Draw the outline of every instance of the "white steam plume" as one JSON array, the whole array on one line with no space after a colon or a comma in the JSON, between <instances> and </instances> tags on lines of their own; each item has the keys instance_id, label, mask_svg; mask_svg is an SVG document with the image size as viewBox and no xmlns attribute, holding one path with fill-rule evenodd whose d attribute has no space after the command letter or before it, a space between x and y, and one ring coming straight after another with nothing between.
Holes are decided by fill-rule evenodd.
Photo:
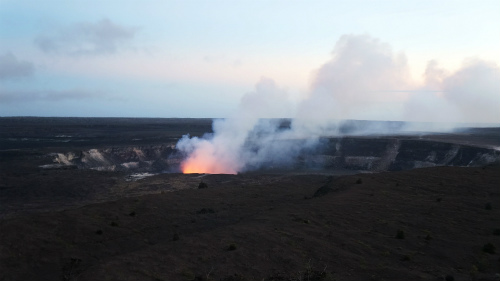
<instances>
[{"instance_id":1,"label":"white steam plume","mask_svg":"<svg viewBox=\"0 0 500 281\"><path fill-rule=\"evenodd\" d=\"M213 120L213 134L206 135L201 138L185 136L177 143L177 149L187 155L181 167L184 172L225 173L234 174L243 170L248 164L261 162L256 158L259 153L251 153L247 148L248 139L252 139L258 143L275 134L274 130L277 126L270 120L261 120L260 116L273 117L289 116L291 108L288 104L288 98L284 90L277 88L273 80L263 78L257 84L254 92L247 93L242 99L239 108L238 113L230 118Z\"/></svg>"},{"instance_id":2,"label":"white steam plume","mask_svg":"<svg viewBox=\"0 0 500 281\"><path fill-rule=\"evenodd\" d=\"M185 136L178 142L177 147L186 157L180 168L185 172L214 173L236 173L259 168L263 165L285 164L305 150L314 148L321 136L400 133L405 130L425 130L450 129L449 123L466 122L488 122L498 125L500 121L500 69L495 63L478 60L467 61L460 70L450 73L438 67L437 61L431 59L424 74L425 84L419 85L410 79L406 56L401 53L395 55L389 45L367 35L344 35L338 41L332 53L332 59L320 67L314 75L310 90L305 98L294 108L288 99L286 92L275 85L274 80L263 78L257 84L255 90L242 98L237 114L227 119L214 120L212 133L201 138ZM344 120L362 118L375 120L401 120L433 123L392 123L387 122L357 123ZM263 118L277 118L294 116L289 127L282 128L280 120Z\"/></svg>"}]
</instances>

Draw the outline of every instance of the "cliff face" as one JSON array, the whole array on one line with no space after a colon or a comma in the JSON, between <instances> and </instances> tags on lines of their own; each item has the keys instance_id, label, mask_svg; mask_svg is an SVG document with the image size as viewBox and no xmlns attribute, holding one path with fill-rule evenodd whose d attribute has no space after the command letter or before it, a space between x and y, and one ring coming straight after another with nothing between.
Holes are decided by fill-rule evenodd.
<instances>
[{"instance_id":1,"label":"cliff face","mask_svg":"<svg viewBox=\"0 0 500 281\"><path fill-rule=\"evenodd\" d=\"M179 165L179 159L173 157L175 150L174 146L170 145L153 145L149 146L135 146L113 147L98 149L91 149L77 152L57 153L50 154L54 163L45 165L41 168L63 168L67 166L73 166L80 169L91 169L103 171L126 171L149 172L162 172Z\"/></svg>"},{"instance_id":2,"label":"cliff face","mask_svg":"<svg viewBox=\"0 0 500 281\"><path fill-rule=\"evenodd\" d=\"M500 162L500 150L491 148L478 147L466 145L425 140L389 138L372 139L360 138L346 138L340 139L330 140L330 144L326 146L322 155L325 159L325 167L335 168L352 169L370 171L391 171L406 170L417 168L440 166L480 166Z\"/></svg>"},{"instance_id":3,"label":"cliff face","mask_svg":"<svg viewBox=\"0 0 500 281\"><path fill-rule=\"evenodd\" d=\"M390 138L363 138L348 137L324 139L318 148L300 154L291 162L280 168L280 164L272 163L272 168L295 169L306 170L310 168L329 170L387 171L407 170L415 168L442 166L480 166L500 162L500 150L497 149L434 141L414 139ZM53 164L42 165L43 168L68 168L91 169L105 171L121 171L144 172L178 172L180 163L182 159L174 145L132 146L112 147L97 149L91 149L77 152L57 153L50 154ZM260 170L266 170L269 168L264 165Z\"/></svg>"}]
</instances>

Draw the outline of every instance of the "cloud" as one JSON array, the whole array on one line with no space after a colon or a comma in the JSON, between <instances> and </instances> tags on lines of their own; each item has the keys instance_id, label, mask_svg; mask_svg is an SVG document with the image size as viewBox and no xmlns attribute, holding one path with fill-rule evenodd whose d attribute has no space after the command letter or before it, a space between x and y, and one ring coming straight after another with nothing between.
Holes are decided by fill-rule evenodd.
<instances>
[{"instance_id":1,"label":"cloud","mask_svg":"<svg viewBox=\"0 0 500 281\"><path fill-rule=\"evenodd\" d=\"M273 79L263 77L255 86L255 91L245 94L240 101L240 111L247 112L257 118L283 118L292 116L293 110L293 106L289 99L288 94L285 90L278 87Z\"/></svg>"},{"instance_id":2,"label":"cloud","mask_svg":"<svg viewBox=\"0 0 500 281\"><path fill-rule=\"evenodd\" d=\"M405 54L394 54L390 46L368 35L343 35L336 44L332 54L332 59L321 66L315 73L308 98L304 101L299 109L299 117L319 119L341 119L352 118L368 104L379 101L380 99L379 93L395 90L408 90L409 71Z\"/></svg>"},{"instance_id":3,"label":"cloud","mask_svg":"<svg viewBox=\"0 0 500 281\"><path fill-rule=\"evenodd\" d=\"M493 122L500 123L500 69L496 63L475 59L466 61L461 69L447 77L443 81L443 89L445 98L459 109L464 121L471 122Z\"/></svg>"},{"instance_id":4,"label":"cloud","mask_svg":"<svg viewBox=\"0 0 500 281\"><path fill-rule=\"evenodd\" d=\"M121 26L112 22L108 19L103 19L94 23L83 22L75 24L52 35L43 35L36 38L34 42L39 49L46 53L58 53L73 55L105 55L115 53L124 47L126 43L130 42L134 37L139 28Z\"/></svg>"},{"instance_id":5,"label":"cloud","mask_svg":"<svg viewBox=\"0 0 500 281\"><path fill-rule=\"evenodd\" d=\"M497 64L482 60L474 59L472 60L466 60L460 69L452 72L439 68L438 63L435 59L430 61L424 74L425 84L411 96L405 104L405 119L408 120L434 122L451 122L455 123L459 122L472 123L500 123L500 69Z\"/></svg>"},{"instance_id":6,"label":"cloud","mask_svg":"<svg viewBox=\"0 0 500 281\"><path fill-rule=\"evenodd\" d=\"M2 55L0 55L0 80L7 79L24 77L28 77L33 75L34 71L34 66L32 62L18 60L16 56L9 52Z\"/></svg>"},{"instance_id":7,"label":"cloud","mask_svg":"<svg viewBox=\"0 0 500 281\"><path fill-rule=\"evenodd\" d=\"M311 86L307 97L299 104L298 113L293 124L297 132L301 131L306 135L310 134L321 135L338 133L339 121L347 119L371 119L386 120L390 117L397 120L397 112L393 105L398 103L402 97L402 93L412 89L406 56L402 53L394 53L390 45L368 35L342 35L333 49L331 59L325 63L313 74Z\"/></svg>"},{"instance_id":8,"label":"cloud","mask_svg":"<svg viewBox=\"0 0 500 281\"><path fill-rule=\"evenodd\" d=\"M423 75L424 83L420 85L410 77L405 53L394 53L390 45L368 35L343 35L337 43L332 53L332 58L320 67L313 76L310 92L306 99L299 105L298 112L294 125L300 127L308 133L324 134L326 129L330 130L339 126L333 120L361 119L368 115L368 119L433 122L465 123L500 122L500 69L495 63L479 60L467 60L461 68L453 72L440 68L437 60L430 60Z\"/></svg>"},{"instance_id":9,"label":"cloud","mask_svg":"<svg viewBox=\"0 0 500 281\"><path fill-rule=\"evenodd\" d=\"M43 101L56 102L66 100L81 100L88 99L101 98L105 96L101 93L97 92L92 92L80 90L74 90L52 91L16 91L0 90L0 103L4 104L13 103L18 103L39 101Z\"/></svg>"},{"instance_id":10,"label":"cloud","mask_svg":"<svg viewBox=\"0 0 500 281\"><path fill-rule=\"evenodd\" d=\"M441 87L444 78L450 74L444 69L438 67L438 61L434 59L428 62L426 69L423 75L423 76L425 80L425 86L433 90L442 90Z\"/></svg>"}]
</instances>

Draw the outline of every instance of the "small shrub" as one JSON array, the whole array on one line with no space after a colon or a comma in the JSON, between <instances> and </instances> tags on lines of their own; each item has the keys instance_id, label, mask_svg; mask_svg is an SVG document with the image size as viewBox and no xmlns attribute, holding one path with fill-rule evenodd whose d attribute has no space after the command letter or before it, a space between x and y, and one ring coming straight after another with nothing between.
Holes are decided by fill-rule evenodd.
<instances>
[{"instance_id":1,"label":"small shrub","mask_svg":"<svg viewBox=\"0 0 500 281\"><path fill-rule=\"evenodd\" d=\"M103 231L99 229L99 231L98 229L95 233L98 235L102 235L103 233Z\"/></svg>"},{"instance_id":2,"label":"small shrub","mask_svg":"<svg viewBox=\"0 0 500 281\"><path fill-rule=\"evenodd\" d=\"M321 271L312 269L313 268L309 268L305 270L305 271L302 275L302 279L298 279L301 280L320 281L335 280L332 274L324 271L326 270Z\"/></svg>"},{"instance_id":3,"label":"small shrub","mask_svg":"<svg viewBox=\"0 0 500 281\"><path fill-rule=\"evenodd\" d=\"M208 188L208 185L202 181L201 181L198 186L198 189L201 189Z\"/></svg>"},{"instance_id":4,"label":"small shrub","mask_svg":"<svg viewBox=\"0 0 500 281\"><path fill-rule=\"evenodd\" d=\"M454 281L454 279L455 281L454 276L450 275L446 275L445 280L446 281Z\"/></svg>"},{"instance_id":5,"label":"small shrub","mask_svg":"<svg viewBox=\"0 0 500 281\"><path fill-rule=\"evenodd\" d=\"M114 227L118 227L119 226L117 222L113 221L109 224Z\"/></svg>"},{"instance_id":6,"label":"small shrub","mask_svg":"<svg viewBox=\"0 0 500 281\"><path fill-rule=\"evenodd\" d=\"M133 217L137 214L135 213L137 212L133 211L129 213L129 216Z\"/></svg>"},{"instance_id":7,"label":"small shrub","mask_svg":"<svg viewBox=\"0 0 500 281\"><path fill-rule=\"evenodd\" d=\"M396 235L395 238L398 239L403 239L405 238L405 234L403 230L398 230Z\"/></svg>"},{"instance_id":8,"label":"small shrub","mask_svg":"<svg viewBox=\"0 0 500 281\"><path fill-rule=\"evenodd\" d=\"M485 210L492 210L492 207L491 203L486 203L485 206Z\"/></svg>"},{"instance_id":9,"label":"small shrub","mask_svg":"<svg viewBox=\"0 0 500 281\"><path fill-rule=\"evenodd\" d=\"M476 261L476 265L479 272L484 272L488 271L491 266L491 265L487 257L483 255Z\"/></svg>"},{"instance_id":10,"label":"small shrub","mask_svg":"<svg viewBox=\"0 0 500 281\"><path fill-rule=\"evenodd\" d=\"M235 243L231 243L228 248L229 251L233 251L237 249L237 247Z\"/></svg>"},{"instance_id":11,"label":"small shrub","mask_svg":"<svg viewBox=\"0 0 500 281\"><path fill-rule=\"evenodd\" d=\"M199 214L210 214L215 213L215 210L214 210L210 208L202 208L202 209L197 211L196 213Z\"/></svg>"},{"instance_id":12,"label":"small shrub","mask_svg":"<svg viewBox=\"0 0 500 281\"><path fill-rule=\"evenodd\" d=\"M411 259L412 258L408 255L404 255L401 257L401 261L410 261Z\"/></svg>"},{"instance_id":13,"label":"small shrub","mask_svg":"<svg viewBox=\"0 0 500 281\"><path fill-rule=\"evenodd\" d=\"M358 178L356 182L356 184L362 184L362 179L360 178Z\"/></svg>"},{"instance_id":14,"label":"small shrub","mask_svg":"<svg viewBox=\"0 0 500 281\"><path fill-rule=\"evenodd\" d=\"M219 280L224 281L245 281L248 279L243 276L238 274L236 274L234 275L228 276L221 279Z\"/></svg>"},{"instance_id":15,"label":"small shrub","mask_svg":"<svg viewBox=\"0 0 500 281\"><path fill-rule=\"evenodd\" d=\"M474 276L479 271L477 266L476 265L472 265L470 270L470 274Z\"/></svg>"},{"instance_id":16,"label":"small shrub","mask_svg":"<svg viewBox=\"0 0 500 281\"><path fill-rule=\"evenodd\" d=\"M184 269L186 270L183 270L181 274L182 274L182 275L185 279L186 280L195 280L196 275L190 270L188 269Z\"/></svg>"},{"instance_id":17,"label":"small shrub","mask_svg":"<svg viewBox=\"0 0 500 281\"><path fill-rule=\"evenodd\" d=\"M174 241L178 241L179 240L179 236L178 233L174 233L173 235L173 239L172 240Z\"/></svg>"},{"instance_id":18,"label":"small shrub","mask_svg":"<svg viewBox=\"0 0 500 281\"><path fill-rule=\"evenodd\" d=\"M66 281L75 280L76 280L81 271L80 266L82 260L78 258L72 258L63 266L63 270L62 268L64 274L62 280Z\"/></svg>"},{"instance_id":19,"label":"small shrub","mask_svg":"<svg viewBox=\"0 0 500 281\"><path fill-rule=\"evenodd\" d=\"M438 198L437 197L436 202L441 202L442 200L441 196L440 198Z\"/></svg>"},{"instance_id":20,"label":"small shrub","mask_svg":"<svg viewBox=\"0 0 500 281\"><path fill-rule=\"evenodd\" d=\"M429 235L431 234L427 234L427 237L426 235L425 240L429 241L432 240L432 236Z\"/></svg>"},{"instance_id":21,"label":"small shrub","mask_svg":"<svg viewBox=\"0 0 500 281\"><path fill-rule=\"evenodd\" d=\"M488 243L484 245L482 249L483 252L491 254L495 254L495 250L496 250L494 245L492 243Z\"/></svg>"},{"instance_id":22,"label":"small shrub","mask_svg":"<svg viewBox=\"0 0 500 281\"><path fill-rule=\"evenodd\" d=\"M191 280L196 281L210 281L214 279L209 278L206 276L200 275L196 275L194 279Z\"/></svg>"},{"instance_id":23,"label":"small shrub","mask_svg":"<svg viewBox=\"0 0 500 281\"><path fill-rule=\"evenodd\" d=\"M495 235L500 236L500 228L495 229L493 231L493 235Z\"/></svg>"}]
</instances>

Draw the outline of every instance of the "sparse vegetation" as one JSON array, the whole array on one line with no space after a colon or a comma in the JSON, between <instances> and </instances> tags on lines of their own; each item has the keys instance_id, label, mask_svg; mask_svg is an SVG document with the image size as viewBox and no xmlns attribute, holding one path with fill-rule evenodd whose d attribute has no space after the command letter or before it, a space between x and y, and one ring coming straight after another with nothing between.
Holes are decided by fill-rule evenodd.
<instances>
[{"instance_id":1,"label":"sparse vegetation","mask_svg":"<svg viewBox=\"0 0 500 281\"><path fill-rule=\"evenodd\" d=\"M179 236L178 233L174 233L173 236L172 240L174 241L178 241L179 240Z\"/></svg>"},{"instance_id":2,"label":"sparse vegetation","mask_svg":"<svg viewBox=\"0 0 500 281\"><path fill-rule=\"evenodd\" d=\"M495 250L495 246L491 243L488 243L484 245L482 249L483 252L491 254L495 254L496 248Z\"/></svg>"},{"instance_id":3,"label":"sparse vegetation","mask_svg":"<svg viewBox=\"0 0 500 281\"><path fill-rule=\"evenodd\" d=\"M190 280L188 281L195 280L196 276L191 270L187 269L186 269L182 271L181 274L185 279L186 280Z\"/></svg>"},{"instance_id":4,"label":"sparse vegetation","mask_svg":"<svg viewBox=\"0 0 500 281\"><path fill-rule=\"evenodd\" d=\"M229 251L233 251L237 249L237 245L235 243L231 243L230 245L229 243L228 250Z\"/></svg>"},{"instance_id":5,"label":"sparse vegetation","mask_svg":"<svg viewBox=\"0 0 500 281\"><path fill-rule=\"evenodd\" d=\"M485 255L483 255L479 257L480 258L476 260L476 266L479 272L486 272L490 267L490 263L488 259Z\"/></svg>"},{"instance_id":6,"label":"sparse vegetation","mask_svg":"<svg viewBox=\"0 0 500 281\"><path fill-rule=\"evenodd\" d=\"M476 265L472 265L470 271L468 272L472 275L471 276L475 277L475 276L478 272L479 271L477 266Z\"/></svg>"},{"instance_id":7,"label":"sparse vegetation","mask_svg":"<svg viewBox=\"0 0 500 281\"><path fill-rule=\"evenodd\" d=\"M329 176L352 154L346 150L341 153L325 150L322 158L314 158L316 151L304 151L300 163L307 164L311 161L324 160L328 173L309 174L305 166L283 174L277 168L270 174L258 171L236 175L186 175L179 173L161 174L136 181L125 181L125 171L67 170L41 170L35 166L26 171L15 165L9 155L22 153L26 150L3 149L0 153L2 165L0 172L0 234L0 280L100 280L104 279L212 281L251 280L281 281L330 280L391 280L446 279L447 273L459 280L495 279L500 250L500 226L495 219L498 215L498 183L500 179L500 166L490 167L473 177L474 168L456 167L436 167L385 173ZM132 134L133 126L128 121L124 130L100 125L90 130L99 133L80 144L75 142L80 136L75 135L60 152L73 151L84 153L96 144L101 152L111 146L119 148L113 155L128 153L133 157L138 157L125 140L117 137L110 146L100 137L100 133L114 132L118 135ZM134 142L144 152L161 155L158 168L175 170L175 161L166 161L176 137L157 138L155 133ZM388 169L406 170L412 167L412 157L421 157L432 142L403 138L399 155ZM44 164L54 160L48 153L56 149L37 149L45 141L5 141L9 136L3 132L3 144L32 145L36 157L29 156L30 163L19 160L20 165ZM431 147L440 160L455 145L444 144ZM488 241L496 247L494 255L482 251ZM60 133L47 126L46 140ZM466 165L469 160L458 157L452 165ZM475 155L473 150L460 149L457 155ZM378 142L382 152L386 141L383 136ZM209 188L196 190L202 180ZM363 139L367 150L372 149L371 142ZM182 126L175 125L175 132L184 130ZM335 143L345 142L348 138L335 139ZM212 120L207 120L206 127L210 130ZM497 136L500 129L494 129L492 136ZM493 210L485 210L489 201ZM166 126L160 125L157 132L161 132ZM442 134L441 141L451 137ZM476 220L471 214L481 215Z\"/></svg>"},{"instance_id":8,"label":"sparse vegetation","mask_svg":"<svg viewBox=\"0 0 500 281\"><path fill-rule=\"evenodd\" d=\"M403 261L410 261L411 259L410 255L403 255L400 260Z\"/></svg>"}]
</instances>

